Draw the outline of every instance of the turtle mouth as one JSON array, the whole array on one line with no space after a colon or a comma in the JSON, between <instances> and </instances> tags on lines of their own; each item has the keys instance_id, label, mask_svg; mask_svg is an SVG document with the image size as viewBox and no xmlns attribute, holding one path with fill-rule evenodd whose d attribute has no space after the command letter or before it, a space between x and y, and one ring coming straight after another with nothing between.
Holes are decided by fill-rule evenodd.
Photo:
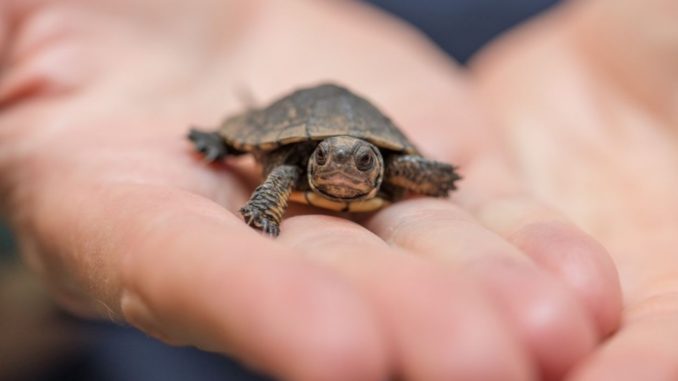
<instances>
[{"instance_id":1,"label":"turtle mouth","mask_svg":"<svg viewBox=\"0 0 678 381\"><path fill-rule=\"evenodd\" d=\"M333 184L339 184L349 186L358 186L365 183L365 178L354 176L351 175L342 171L334 171L332 172L323 174L320 180L324 183Z\"/></svg>"},{"instance_id":2,"label":"turtle mouth","mask_svg":"<svg viewBox=\"0 0 678 381\"><path fill-rule=\"evenodd\" d=\"M341 201L345 202L365 200L373 197L376 192L371 192L361 193L349 196L343 196L339 197L335 194L340 193L335 190L331 193L329 193L321 188L320 187L316 188L314 186L314 191L323 197L329 200L334 201ZM354 189L345 189L349 192Z\"/></svg>"},{"instance_id":3,"label":"turtle mouth","mask_svg":"<svg viewBox=\"0 0 678 381\"><path fill-rule=\"evenodd\" d=\"M313 190L324 198L334 201L355 201L367 199L373 197L376 193L377 189L365 183L365 179L358 179L342 174L335 174L331 176L323 177L317 184L314 180L309 182Z\"/></svg>"}]
</instances>

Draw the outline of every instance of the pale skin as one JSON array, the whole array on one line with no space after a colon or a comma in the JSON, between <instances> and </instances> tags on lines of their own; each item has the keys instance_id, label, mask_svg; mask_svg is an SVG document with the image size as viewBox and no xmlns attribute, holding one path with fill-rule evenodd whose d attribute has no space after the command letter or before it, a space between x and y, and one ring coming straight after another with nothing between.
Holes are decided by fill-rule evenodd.
<instances>
[{"instance_id":1,"label":"pale skin","mask_svg":"<svg viewBox=\"0 0 678 381\"><path fill-rule=\"evenodd\" d=\"M479 69L482 97L478 97L475 81L408 28L372 10L351 3L307 1L288 2L160 1L34 1L3 1L0 40L7 69L0 83L0 185L4 210L19 234L27 263L45 280L62 304L76 313L125 321L169 343L188 344L224 353L285 380L379 380L394 374L408 380L524 380L557 379L592 352L597 343L618 328L620 301L616 270L603 247L563 217L529 196L528 186L551 183L521 180L527 166L510 167L500 137L486 118L486 101L492 100L496 117L514 98L497 96L511 84L494 79L502 64L488 56L484 70ZM189 124L208 125L243 107L237 94L244 85L257 99L268 100L300 85L330 79L357 88L379 104L429 157L461 166L465 179L451 201L420 199L397 203L360 224L307 211L283 221L281 235L275 242L248 228L236 213L259 181L248 159L207 167L184 139ZM660 344L652 340L658 333L646 328L628 338L624 330L577 372L582 379L599 368L612 373L616 368L615 348L646 342L649 353ZM623 259L633 260L637 252L616 253L621 245L604 235L627 282L636 267L624 267ZM561 208L586 225L588 221L568 209L569 197ZM677 350L666 344L661 349L670 357ZM531 83L531 72L525 72L521 86Z\"/></svg>"},{"instance_id":2,"label":"pale skin","mask_svg":"<svg viewBox=\"0 0 678 381\"><path fill-rule=\"evenodd\" d=\"M554 203L609 248L620 274L624 297L624 322L621 330L574 370L568 380L579 381L611 380L628 381L641 379L666 381L678 379L678 229L678 138L678 7L675 1L662 0L640 1L604 1L576 2L550 17L515 34L487 50L473 65L485 100L502 127L523 179L544 200ZM531 112L519 112L520 106L529 105Z\"/></svg>"}]
</instances>

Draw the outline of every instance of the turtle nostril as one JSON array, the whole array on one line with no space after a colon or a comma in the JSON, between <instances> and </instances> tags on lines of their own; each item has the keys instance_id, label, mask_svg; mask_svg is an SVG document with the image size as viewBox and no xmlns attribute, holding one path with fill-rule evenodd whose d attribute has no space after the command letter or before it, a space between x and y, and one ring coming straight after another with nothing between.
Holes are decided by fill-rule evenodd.
<instances>
[{"instance_id":1,"label":"turtle nostril","mask_svg":"<svg viewBox=\"0 0 678 381\"><path fill-rule=\"evenodd\" d=\"M348 159L349 153L347 150L341 149L339 149L335 151L334 156L335 161L339 163L344 163Z\"/></svg>"}]
</instances>

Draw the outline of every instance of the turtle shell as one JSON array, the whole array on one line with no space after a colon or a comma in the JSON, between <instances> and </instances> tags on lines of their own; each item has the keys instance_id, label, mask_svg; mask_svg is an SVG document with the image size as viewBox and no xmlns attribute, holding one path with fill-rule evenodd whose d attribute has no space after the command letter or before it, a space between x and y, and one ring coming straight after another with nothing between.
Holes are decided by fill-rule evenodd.
<instances>
[{"instance_id":1,"label":"turtle shell","mask_svg":"<svg viewBox=\"0 0 678 381\"><path fill-rule=\"evenodd\" d=\"M365 99L354 94L345 88L332 84L324 84L317 86L298 90L276 101L266 108L251 110L227 119L223 124L219 131L226 143L239 150L247 152L258 151L270 151L284 145L307 141L315 141L334 136L345 135L363 139L380 148L410 154L417 154L417 149L389 119Z\"/></svg>"}]
</instances>

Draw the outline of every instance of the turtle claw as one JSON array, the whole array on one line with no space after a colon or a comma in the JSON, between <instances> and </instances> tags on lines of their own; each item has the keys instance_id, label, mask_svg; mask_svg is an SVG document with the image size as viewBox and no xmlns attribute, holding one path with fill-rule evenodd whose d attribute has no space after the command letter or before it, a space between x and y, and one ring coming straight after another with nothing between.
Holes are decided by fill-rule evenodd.
<instances>
[{"instance_id":1,"label":"turtle claw","mask_svg":"<svg viewBox=\"0 0 678 381\"><path fill-rule=\"evenodd\" d=\"M247 225L256 227L258 222L261 218L261 213L255 208L248 204L242 207L239 211L245 221Z\"/></svg>"},{"instance_id":2,"label":"turtle claw","mask_svg":"<svg viewBox=\"0 0 678 381\"><path fill-rule=\"evenodd\" d=\"M220 153L213 150L207 150L206 152L202 151L199 151L204 154L204 160L206 163L210 163L220 158Z\"/></svg>"},{"instance_id":3,"label":"turtle claw","mask_svg":"<svg viewBox=\"0 0 678 381\"><path fill-rule=\"evenodd\" d=\"M193 143L196 150L204 155L204 161L209 163L224 157L228 153L225 145L222 139L218 134L205 132L195 129L191 129L188 135L188 137Z\"/></svg>"},{"instance_id":4,"label":"turtle claw","mask_svg":"<svg viewBox=\"0 0 678 381\"><path fill-rule=\"evenodd\" d=\"M438 192L433 196L440 197L448 197L450 191L456 190L457 188L456 182L463 178L456 172L456 168L454 166L444 163L438 163L441 169L441 172L438 177L440 184L439 182Z\"/></svg>"},{"instance_id":5,"label":"turtle claw","mask_svg":"<svg viewBox=\"0 0 678 381\"><path fill-rule=\"evenodd\" d=\"M441 198L445 198L449 197L449 192L457 189L456 182L462 179L455 171L455 167L444 163L435 163L439 165L439 170L436 174L437 183L432 182L426 189L423 193L429 196Z\"/></svg>"},{"instance_id":6,"label":"turtle claw","mask_svg":"<svg viewBox=\"0 0 678 381\"><path fill-rule=\"evenodd\" d=\"M280 234L279 224L267 216L265 212L254 206L248 204L241 208L239 211L246 223L250 226L260 230L267 235L271 237L276 237Z\"/></svg>"},{"instance_id":7,"label":"turtle claw","mask_svg":"<svg viewBox=\"0 0 678 381\"><path fill-rule=\"evenodd\" d=\"M261 230L267 235L274 238L278 236L280 232L280 230L278 224L272 221L267 219L263 219L262 221L262 225Z\"/></svg>"}]
</instances>

